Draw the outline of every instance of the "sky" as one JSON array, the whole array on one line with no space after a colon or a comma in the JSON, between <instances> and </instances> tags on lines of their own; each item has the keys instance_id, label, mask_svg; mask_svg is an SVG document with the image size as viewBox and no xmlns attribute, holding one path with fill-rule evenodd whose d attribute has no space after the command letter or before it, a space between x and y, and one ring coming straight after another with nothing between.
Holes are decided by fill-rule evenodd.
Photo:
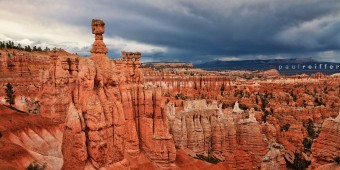
<instances>
[{"instance_id":1,"label":"sky","mask_svg":"<svg viewBox=\"0 0 340 170\"><path fill-rule=\"evenodd\" d=\"M321 61L340 62L340 0L334 0L95 0L0 0L0 40L10 40L23 45L56 47L65 49L70 52L86 56L90 55L89 51L94 40L94 36L91 32L91 19L102 19L106 24L106 30L104 36L104 41L109 49L109 58L120 58L120 51L142 51L142 61L161 61L202 63L214 60L222 60L226 61L256 59L301 58L313 58Z\"/></svg>"}]
</instances>

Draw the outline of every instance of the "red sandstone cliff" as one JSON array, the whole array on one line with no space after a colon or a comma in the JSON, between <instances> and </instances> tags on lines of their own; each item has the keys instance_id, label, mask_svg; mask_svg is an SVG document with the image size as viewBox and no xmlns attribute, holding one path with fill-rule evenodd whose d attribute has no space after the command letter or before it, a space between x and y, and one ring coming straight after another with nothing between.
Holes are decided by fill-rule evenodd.
<instances>
[{"instance_id":1,"label":"red sandstone cliff","mask_svg":"<svg viewBox=\"0 0 340 170\"><path fill-rule=\"evenodd\" d=\"M314 142L312 146L313 159L312 162L311 167L312 169L316 168L316 169L320 168L321 170L322 165L329 164L333 164L334 166L335 167L331 169L336 169L336 159L337 157L339 160L340 154L340 142L339 144L340 138L340 113L337 118L333 119L334 118L330 118L326 119L322 125L321 132L318 137ZM337 168L340 168L338 164Z\"/></svg>"}]
</instances>

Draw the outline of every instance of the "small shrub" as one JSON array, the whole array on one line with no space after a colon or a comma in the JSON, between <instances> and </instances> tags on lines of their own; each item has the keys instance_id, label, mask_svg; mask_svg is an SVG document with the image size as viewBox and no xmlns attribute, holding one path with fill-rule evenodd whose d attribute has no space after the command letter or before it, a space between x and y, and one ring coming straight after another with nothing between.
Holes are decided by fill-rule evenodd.
<instances>
[{"instance_id":1,"label":"small shrub","mask_svg":"<svg viewBox=\"0 0 340 170\"><path fill-rule=\"evenodd\" d=\"M340 163L340 156L338 156L334 158L334 161L339 167Z\"/></svg>"},{"instance_id":2,"label":"small shrub","mask_svg":"<svg viewBox=\"0 0 340 170\"><path fill-rule=\"evenodd\" d=\"M227 109L225 108L229 107L229 105L225 103L222 103L222 109Z\"/></svg>"},{"instance_id":3,"label":"small shrub","mask_svg":"<svg viewBox=\"0 0 340 170\"><path fill-rule=\"evenodd\" d=\"M281 131L288 131L290 127L290 125L291 124L287 123L281 127Z\"/></svg>"},{"instance_id":4,"label":"small shrub","mask_svg":"<svg viewBox=\"0 0 340 170\"><path fill-rule=\"evenodd\" d=\"M333 102L330 107L333 109L335 109L335 103Z\"/></svg>"},{"instance_id":5,"label":"small shrub","mask_svg":"<svg viewBox=\"0 0 340 170\"><path fill-rule=\"evenodd\" d=\"M311 163L311 162L304 159L301 152L295 152L294 155L295 155L293 164L286 160L286 159L285 157L286 162L286 166L291 169L298 170L306 170Z\"/></svg>"},{"instance_id":6,"label":"small shrub","mask_svg":"<svg viewBox=\"0 0 340 170\"><path fill-rule=\"evenodd\" d=\"M317 135L314 129L314 124L312 119L308 119L306 130L307 130L308 134L311 139L315 139Z\"/></svg>"},{"instance_id":7,"label":"small shrub","mask_svg":"<svg viewBox=\"0 0 340 170\"><path fill-rule=\"evenodd\" d=\"M182 93L177 93L179 94L176 94L175 98L178 100L178 99L185 100L189 98Z\"/></svg>"},{"instance_id":8,"label":"small shrub","mask_svg":"<svg viewBox=\"0 0 340 170\"><path fill-rule=\"evenodd\" d=\"M313 141L309 138L304 138L303 140L303 144L306 149L311 149L311 148Z\"/></svg>"},{"instance_id":9,"label":"small shrub","mask_svg":"<svg viewBox=\"0 0 340 170\"><path fill-rule=\"evenodd\" d=\"M261 96L263 95L260 95L261 103L261 108L263 112L269 103L268 98L267 100L267 95Z\"/></svg>"},{"instance_id":10,"label":"small shrub","mask_svg":"<svg viewBox=\"0 0 340 170\"><path fill-rule=\"evenodd\" d=\"M197 158L204 161L214 164L216 164L220 162L222 161L217 158L213 156L209 156L207 157L203 155L197 155Z\"/></svg>"},{"instance_id":11,"label":"small shrub","mask_svg":"<svg viewBox=\"0 0 340 170\"><path fill-rule=\"evenodd\" d=\"M6 93L6 97L5 99L7 103L11 106L14 104L15 104L15 97L13 87L9 82L8 84L7 82L5 91Z\"/></svg>"},{"instance_id":12,"label":"small shrub","mask_svg":"<svg viewBox=\"0 0 340 170\"><path fill-rule=\"evenodd\" d=\"M171 96L169 92L166 92L162 95L165 97L170 97Z\"/></svg>"},{"instance_id":13,"label":"small shrub","mask_svg":"<svg viewBox=\"0 0 340 170\"><path fill-rule=\"evenodd\" d=\"M269 113L266 109L264 112L264 115L262 117L263 122L266 123L267 117L269 114L270 116L270 111Z\"/></svg>"},{"instance_id":14,"label":"small shrub","mask_svg":"<svg viewBox=\"0 0 340 170\"><path fill-rule=\"evenodd\" d=\"M223 95L224 90L225 92L224 82L221 86L220 91L222 97Z\"/></svg>"},{"instance_id":15,"label":"small shrub","mask_svg":"<svg viewBox=\"0 0 340 170\"><path fill-rule=\"evenodd\" d=\"M39 101L37 101L33 99L29 99L25 98L25 100L27 104L28 113L35 114L39 114L40 112L40 105Z\"/></svg>"},{"instance_id":16,"label":"small shrub","mask_svg":"<svg viewBox=\"0 0 340 170\"><path fill-rule=\"evenodd\" d=\"M292 97L294 102L298 101L297 100L297 94L296 96L292 90L290 93L290 94Z\"/></svg>"},{"instance_id":17,"label":"small shrub","mask_svg":"<svg viewBox=\"0 0 340 170\"><path fill-rule=\"evenodd\" d=\"M239 108L243 110L247 110L249 108L244 104L239 104Z\"/></svg>"},{"instance_id":18,"label":"small shrub","mask_svg":"<svg viewBox=\"0 0 340 170\"><path fill-rule=\"evenodd\" d=\"M34 162L31 163L27 168L27 170L45 170L46 166L46 164L42 165L41 165L38 163L34 161Z\"/></svg>"}]
</instances>

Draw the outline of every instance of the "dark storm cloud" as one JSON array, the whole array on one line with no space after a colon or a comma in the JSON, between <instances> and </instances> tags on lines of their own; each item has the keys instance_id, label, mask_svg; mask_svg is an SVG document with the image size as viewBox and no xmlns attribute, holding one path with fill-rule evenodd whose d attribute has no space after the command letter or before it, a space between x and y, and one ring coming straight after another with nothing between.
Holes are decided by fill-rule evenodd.
<instances>
[{"instance_id":1,"label":"dark storm cloud","mask_svg":"<svg viewBox=\"0 0 340 170\"><path fill-rule=\"evenodd\" d=\"M32 1L23 14L37 16L48 24L50 20L55 20L59 24L73 25L85 30L85 33L90 33L90 19L95 18L105 19L106 25L106 37L113 56L119 56L120 46L114 48L114 38L118 37L125 41L122 44L132 41L136 43L134 47L139 43L148 45L149 51L142 55L149 60L162 61L185 61L202 62L215 59L233 59L307 57L312 57L325 60L340 61L338 56L340 48L340 1L336 0L241 0L215 0L211 1L195 0L178 0L170 1L148 0L134 1L130 0L108 1L86 1L70 1L60 2ZM11 11L20 10L18 6Z\"/></svg>"}]
</instances>

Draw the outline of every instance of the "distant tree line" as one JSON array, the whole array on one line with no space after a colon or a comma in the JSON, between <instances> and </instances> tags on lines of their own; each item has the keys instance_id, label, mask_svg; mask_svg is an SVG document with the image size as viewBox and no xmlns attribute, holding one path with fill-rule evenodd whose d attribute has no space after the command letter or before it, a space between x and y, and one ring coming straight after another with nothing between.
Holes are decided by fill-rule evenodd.
<instances>
[{"instance_id":1,"label":"distant tree line","mask_svg":"<svg viewBox=\"0 0 340 170\"><path fill-rule=\"evenodd\" d=\"M26 46L22 46L20 43L16 44L12 41L4 42L6 41L0 41L0 49L13 49L24 50L28 52L40 51L41 52L49 52L50 50L50 48L46 47L43 49L39 46L40 47L34 46L32 47L28 45ZM56 50L56 48L53 49Z\"/></svg>"}]
</instances>

